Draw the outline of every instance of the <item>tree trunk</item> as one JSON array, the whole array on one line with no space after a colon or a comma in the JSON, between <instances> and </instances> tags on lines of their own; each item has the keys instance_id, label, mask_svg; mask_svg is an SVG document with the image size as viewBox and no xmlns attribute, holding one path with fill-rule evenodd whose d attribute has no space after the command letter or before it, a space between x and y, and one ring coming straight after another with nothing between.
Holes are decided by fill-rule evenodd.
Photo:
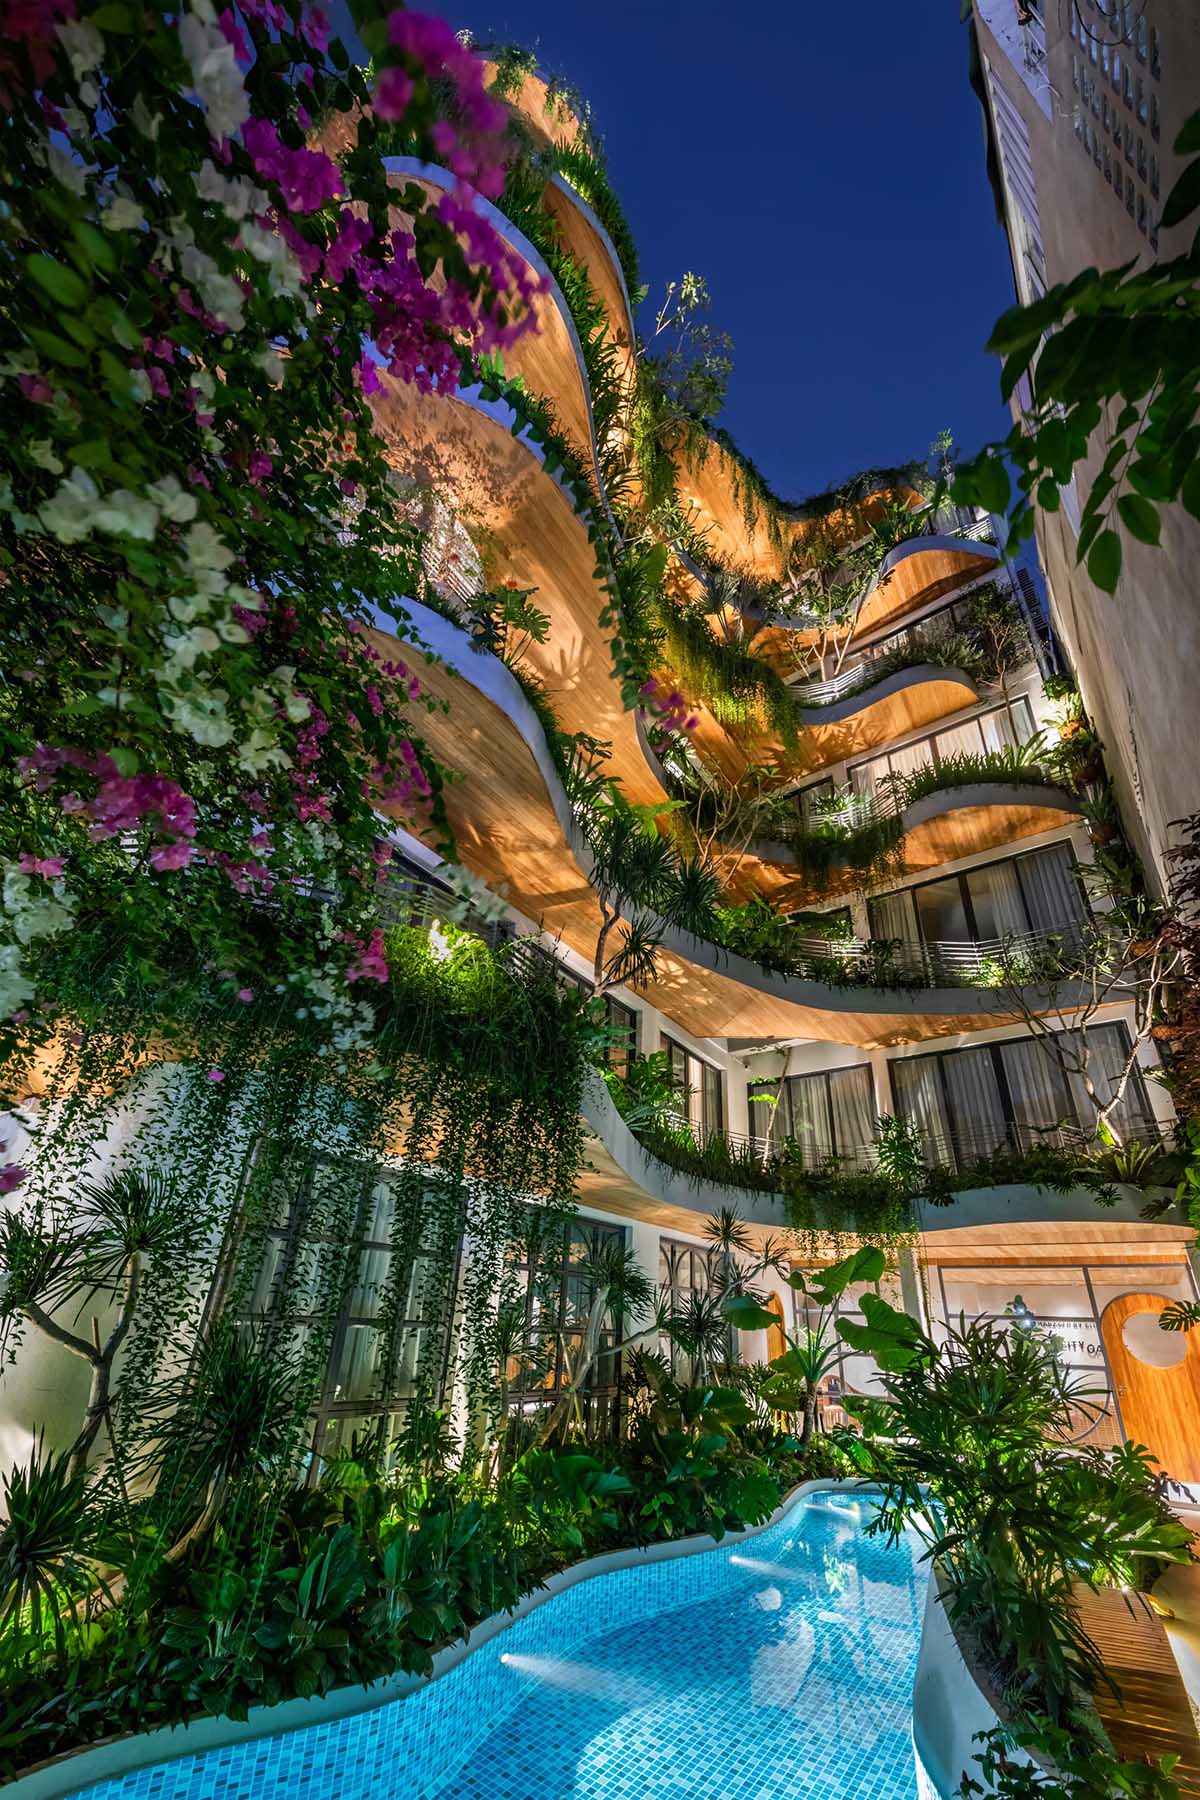
<instances>
[{"instance_id":1,"label":"tree trunk","mask_svg":"<svg viewBox=\"0 0 1200 1800\"><path fill-rule=\"evenodd\" d=\"M802 1420L801 1437L801 1445L807 1445L814 1434L816 1423L817 1397L817 1385L810 1382L806 1388Z\"/></svg>"}]
</instances>

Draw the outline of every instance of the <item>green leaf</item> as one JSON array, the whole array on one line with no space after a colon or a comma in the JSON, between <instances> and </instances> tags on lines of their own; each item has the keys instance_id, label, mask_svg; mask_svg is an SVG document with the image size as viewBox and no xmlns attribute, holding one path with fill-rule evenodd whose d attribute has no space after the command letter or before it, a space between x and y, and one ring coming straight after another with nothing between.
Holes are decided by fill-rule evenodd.
<instances>
[{"instance_id":1,"label":"green leaf","mask_svg":"<svg viewBox=\"0 0 1200 1800\"><path fill-rule=\"evenodd\" d=\"M58 335L46 329L30 326L28 330L29 338L45 356L66 367L81 368L86 366L88 358L85 352Z\"/></svg>"},{"instance_id":2,"label":"green leaf","mask_svg":"<svg viewBox=\"0 0 1200 1800\"><path fill-rule=\"evenodd\" d=\"M1140 494L1127 494L1119 497L1116 504L1121 519L1133 537L1147 544L1156 545L1160 542L1161 525L1157 507Z\"/></svg>"},{"instance_id":3,"label":"green leaf","mask_svg":"<svg viewBox=\"0 0 1200 1800\"><path fill-rule=\"evenodd\" d=\"M112 3L106 4L88 15L88 22L101 31L106 31L118 34L128 34L134 30L134 20L129 8L112 0Z\"/></svg>"},{"instance_id":4,"label":"green leaf","mask_svg":"<svg viewBox=\"0 0 1200 1800\"><path fill-rule=\"evenodd\" d=\"M1200 459L1194 461L1182 481L1180 488L1180 499L1187 510L1195 517L1200 519Z\"/></svg>"},{"instance_id":5,"label":"green leaf","mask_svg":"<svg viewBox=\"0 0 1200 1800\"><path fill-rule=\"evenodd\" d=\"M758 1330L781 1325L777 1314L762 1307L749 1295L729 1295L722 1302L721 1310L724 1317L740 1330Z\"/></svg>"},{"instance_id":6,"label":"green leaf","mask_svg":"<svg viewBox=\"0 0 1200 1800\"><path fill-rule=\"evenodd\" d=\"M77 220L71 226L72 235L90 263L101 269L112 272L117 266L117 256L110 238L85 220Z\"/></svg>"},{"instance_id":7,"label":"green leaf","mask_svg":"<svg viewBox=\"0 0 1200 1800\"><path fill-rule=\"evenodd\" d=\"M1115 592L1121 569L1122 556L1120 540L1116 530L1108 528L1099 533L1091 547L1087 559L1087 569L1090 578L1101 590L1110 594Z\"/></svg>"},{"instance_id":8,"label":"green leaf","mask_svg":"<svg viewBox=\"0 0 1200 1800\"><path fill-rule=\"evenodd\" d=\"M1174 141L1173 148L1178 155L1188 155L1200 153L1200 109L1190 115L1181 128Z\"/></svg>"},{"instance_id":9,"label":"green leaf","mask_svg":"<svg viewBox=\"0 0 1200 1800\"><path fill-rule=\"evenodd\" d=\"M883 1250L876 1245L862 1245L849 1256L809 1277L805 1270L794 1271L788 1279L790 1285L813 1296L823 1306L829 1306L855 1282L876 1282L881 1278L887 1263Z\"/></svg>"},{"instance_id":10,"label":"green leaf","mask_svg":"<svg viewBox=\"0 0 1200 1800\"><path fill-rule=\"evenodd\" d=\"M1037 503L1043 511L1049 513L1058 512L1060 505L1060 494L1058 486L1053 479L1046 477L1039 481L1037 488Z\"/></svg>"},{"instance_id":11,"label":"green leaf","mask_svg":"<svg viewBox=\"0 0 1200 1800\"><path fill-rule=\"evenodd\" d=\"M1161 224L1165 230L1179 223L1200 205L1200 160L1189 165L1183 172L1169 194L1163 208Z\"/></svg>"},{"instance_id":12,"label":"green leaf","mask_svg":"<svg viewBox=\"0 0 1200 1800\"><path fill-rule=\"evenodd\" d=\"M1172 498L1173 491L1169 466L1159 460L1142 455L1128 469L1128 480L1137 493L1151 500L1168 501Z\"/></svg>"},{"instance_id":13,"label":"green leaf","mask_svg":"<svg viewBox=\"0 0 1200 1800\"><path fill-rule=\"evenodd\" d=\"M838 1336L853 1349L873 1357L884 1372L895 1372L909 1367L928 1353L928 1343L918 1323L907 1314L892 1307L877 1295L869 1292L863 1296L862 1309L866 1323L862 1325L840 1318L837 1323Z\"/></svg>"},{"instance_id":14,"label":"green leaf","mask_svg":"<svg viewBox=\"0 0 1200 1800\"><path fill-rule=\"evenodd\" d=\"M26 259L27 272L55 302L72 310L78 310L86 303L90 292L89 286L76 272L43 253L37 253Z\"/></svg>"},{"instance_id":15,"label":"green leaf","mask_svg":"<svg viewBox=\"0 0 1200 1800\"><path fill-rule=\"evenodd\" d=\"M976 482L980 504L989 512L999 515L1005 514L1010 498L1011 486L1007 468L998 457L989 456L976 468Z\"/></svg>"}]
</instances>

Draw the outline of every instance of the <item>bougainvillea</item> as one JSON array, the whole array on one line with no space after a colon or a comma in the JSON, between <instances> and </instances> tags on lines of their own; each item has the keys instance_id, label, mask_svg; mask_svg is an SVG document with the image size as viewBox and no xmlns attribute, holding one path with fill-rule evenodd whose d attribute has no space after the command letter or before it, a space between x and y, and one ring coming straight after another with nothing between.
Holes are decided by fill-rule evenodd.
<instances>
[{"instance_id":1,"label":"bougainvillea","mask_svg":"<svg viewBox=\"0 0 1200 1800\"><path fill-rule=\"evenodd\" d=\"M484 91L482 67L442 21L411 12L355 8L374 73L354 67L321 9L295 0L247 0L219 11L207 0L166 9L70 0L0 3L4 187L17 202L0 213L0 258L7 297L0 335L0 385L7 427L0 495L0 847L6 916L0 939L0 1016L28 1035L49 1029L54 947L63 932L120 927L131 960L152 974L160 946L184 923L202 961L245 992L274 990L327 1008L342 1034L363 1009L354 992L387 976L371 914L388 817L439 835L441 774L420 738L421 674L369 633L378 624L412 638L400 598L421 591L420 542L373 425L369 395L395 381L446 391L458 383L462 350L495 353L532 325L533 284L475 204L504 185L504 112ZM378 137L400 123L414 149L453 168L459 187L438 198L387 182Z\"/></svg>"}]
</instances>

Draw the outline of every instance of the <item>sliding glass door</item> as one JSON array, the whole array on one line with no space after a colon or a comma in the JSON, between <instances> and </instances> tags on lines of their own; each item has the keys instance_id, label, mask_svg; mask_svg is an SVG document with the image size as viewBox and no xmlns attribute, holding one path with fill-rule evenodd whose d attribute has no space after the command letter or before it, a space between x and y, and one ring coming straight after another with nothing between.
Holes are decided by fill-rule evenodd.
<instances>
[{"instance_id":1,"label":"sliding glass door","mask_svg":"<svg viewBox=\"0 0 1200 1800\"><path fill-rule=\"evenodd\" d=\"M997 943L1031 934L1060 937L1066 942L1077 943L1088 917L1087 904L1071 845L1058 843L871 899L868 904L872 938L931 946L964 943Z\"/></svg>"},{"instance_id":2,"label":"sliding glass door","mask_svg":"<svg viewBox=\"0 0 1200 1800\"><path fill-rule=\"evenodd\" d=\"M768 1137L776 1149L789 1139L806 1167L819 1167L834 1159L856 1168L873 1165L877 1116L871 1067L860 1065L787 1078L779 1089L775 1083L763 1083L759 1091L770 1101L778 1091L776 1106L752 1103L751 1116L757 1142L765 1148Z\"/></svg>"},{"instance_id":3,"label":"sliding glass door","mask_svg":"<svg viewBox=\"0 0 1200 1800\"><path fill-rule=\"evenodd\" d=\"M930 1159L959 1167L1004 1149L1025 1150L1043 1142L1068 1147L1096 1136L1096 1113L1078 1076L1068 1073L1035 1039L1023 1038L995 1044L894 1060L889 1066L897 1115L916 1125ZM1087 1034L1090 1076L1103 1100L1112 1095L1128 1057L1129 1039L1123 1023L1091 1027ZM1123 1138L1153 1136L1156 1129L1140 1071L1134 1068L1112 1121Z\"/></svg>"}]
</instances>

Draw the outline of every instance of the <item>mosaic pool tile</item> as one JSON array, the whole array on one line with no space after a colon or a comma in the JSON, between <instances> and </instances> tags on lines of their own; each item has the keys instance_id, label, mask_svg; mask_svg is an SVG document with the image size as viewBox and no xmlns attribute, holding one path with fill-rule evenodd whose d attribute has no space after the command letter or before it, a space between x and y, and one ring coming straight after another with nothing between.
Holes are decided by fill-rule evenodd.
<instances>
[{"instance_id":1,"label":"mosaic pool tile","mask_svg":"<svg viewBox=\"0 0 1200 1800\"><path fill-rule=\"evenodd\" d=\"M87 1789L86 1800L446 1800L917 1800L911 1733L911 1699L926 1577L907 1542L893 1547L862 1535L871 1505L844 1495L816 1495L801 1501L784 1519L754 1538L692 1556L627 1569L579 1584L541 1605L436 1683L373 1712L160 1765Z\"/></svg>"}]
</instances>

